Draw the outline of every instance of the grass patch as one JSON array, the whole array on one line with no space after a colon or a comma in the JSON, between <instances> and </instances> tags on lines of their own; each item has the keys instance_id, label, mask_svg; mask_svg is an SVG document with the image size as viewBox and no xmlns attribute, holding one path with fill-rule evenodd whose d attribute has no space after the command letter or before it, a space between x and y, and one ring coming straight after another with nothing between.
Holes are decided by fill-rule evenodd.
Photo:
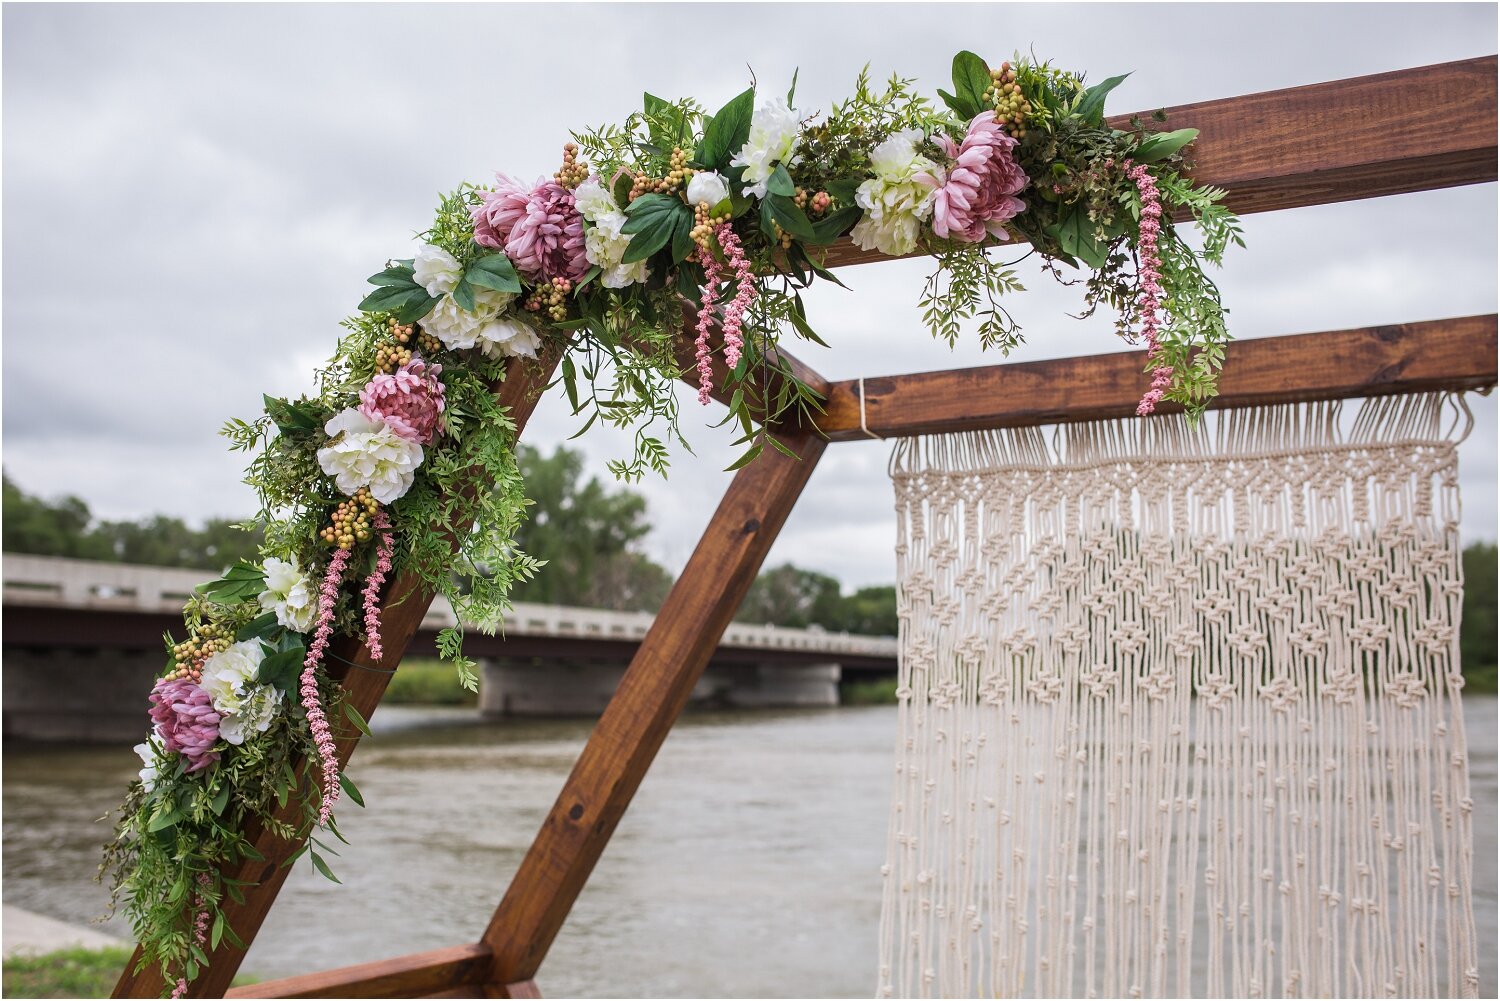
<instances>
[{"instance_id":1,"label":"grass patch","mask_svg":"<svg viewBox=\"0 0 1500 1001\"><path fill-rule=\"evenodd\" d=\"M392 677L383 700L387 704L438 705L477 705L477 694L464 689L459 682L456 669L452 665L433 659L412 658L402 661Z\"/></svg>"},{"instance_id":2,"label":"grass patch","mask_svg":"<svg viewBox=\"0 0 1500 1001\"><path fill-rule=\"evenodd\" d=\"M840 686L840 704L848 706L877 705L893 705L897 703L896 692L899 680L894 676L847 683Z\"/></svg>"},{"instance_id":3,"label":"grass patch","mask_svg":"<svg viewBox=\"0 0 1500 1001\"><path fill-rule=\"evenodd\" d=\"M111 947L102 949L71 948L32 956L26 955L6 958L3 963L3 994L5 998L108 998L132 954L132 950L124 947ZM233 981L234 985L254 984L257 978L239 974Z\"/></svg>"}]
</instances>

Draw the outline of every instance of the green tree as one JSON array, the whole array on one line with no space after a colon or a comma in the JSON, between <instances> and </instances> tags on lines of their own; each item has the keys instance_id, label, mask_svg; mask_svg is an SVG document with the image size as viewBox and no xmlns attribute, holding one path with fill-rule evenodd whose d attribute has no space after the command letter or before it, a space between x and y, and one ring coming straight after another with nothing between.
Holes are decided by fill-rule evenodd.
<instances>
[{"instance_id":1,"label":"green tree","mask_svg":"<svg viewBox=\"0 0 1500 1001\"><path fill-rule=\"evenodd\" d=\"M86 503L74 495L51 502L27 494L6 476L0 475L3 485L3 549L12 552L91 559L109 559L109 553L87 532L93 518Z\"/></svg>"},{"instance_id":2,"label":"green tree","mask_svg":"<svg viewBox=\"0 0 1500 1001\"><path fill-rule=\"evenodd\" d=\"M1460 637L1462 671L1478 688L1493 691L1496 683L1497 661L1497 603L1500 599L1500 567L1497 563L1497 548L1495 544L1476 543L1466 547L1463 553L1464 592L1463 615Z\"/></svg>"},{"instance_id":3,"label":"green tree","mask_svg":"<svg viewBox=\"0 0 1500 1001\"><path fill-rule=\"evenodd\" d=\"M650 531L644 497L627 489L610 490L596 477L583 480L583 454L561 447L547 457L531 446L522 446L517 459L533 504L530 515L517 534L516 544L530 555L547 561L547 566L515 596L521 600L622 610L656 611L670 586L671 575L636 548Z\"/></svg>"},{"instance_id":4,"label":"green tree","mask_svg":"<svg viewBox=\"0 0 1500 1001\"><path fill-rule=\"evenodd\" d=\"M739 621L797 628L805 628L816 623L825 628L840 629L843 620L841 586L835 578L818 572L802 569L788 563L761 573L753 583L736 617Z\"/></svg>"},{"instance_id":5,"label":"green tree","mask_svg":"<svg viewBox=\"0 0 1500 1001\"><path fill-rule=\"evenodd\" d=\"M837 628L854 634L878 636L895 636L898 632L898 621L896 591L894 586L887 585L862 588L842 599L842 617Z\"/></svg>"}]
</instances>

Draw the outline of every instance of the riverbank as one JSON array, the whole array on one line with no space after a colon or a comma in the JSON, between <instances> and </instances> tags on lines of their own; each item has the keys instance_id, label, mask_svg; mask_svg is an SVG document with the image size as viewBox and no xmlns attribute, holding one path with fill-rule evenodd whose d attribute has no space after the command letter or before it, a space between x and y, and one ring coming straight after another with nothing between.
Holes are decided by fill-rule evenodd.
<instances>
[{"instance_id":1,"label":"riverbank","mask_svg":"<svg viewBox=\"0 0 1500 1001\"><path fill-rule=\"evenodd\" d=\"M0 990L6 998L107 998L132 952L129 943L91 928L60 921L20 907L3 905L3 972Z\"/></svg>"}]
</instances>

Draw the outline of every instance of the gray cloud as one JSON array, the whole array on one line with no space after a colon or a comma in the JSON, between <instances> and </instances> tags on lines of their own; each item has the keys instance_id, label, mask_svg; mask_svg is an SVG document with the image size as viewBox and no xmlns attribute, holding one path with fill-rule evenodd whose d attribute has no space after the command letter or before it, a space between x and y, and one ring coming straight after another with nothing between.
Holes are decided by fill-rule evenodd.
<instances>
[{"instance_id":1,"label":"gray cloud","mask_svg":"<svg viewBox=\"0 0 1500 1001\"><path fill-rule=\"evenodd\" d=\"M7 5L4 17L4 460L8 472L33 492L79 494L110 518L165 511L193 518L249 512L254 501L215 432L226 417L256 414L261 392L299 392L334 344L337 322L362 296L365 276L410 249L440 190L498 169L526 178L551 170L568 130L624 118L647 89L666 96L694 94L711 106L743 88L750 72L778 90L800 66L799 105L822 108L845 95L860 67L918 77L929 91L944 81L953 50L992 38L996 54L1023 47L1098 76L1134 69L1110 106L1143 109L1486 54L1495 44L1495 8L1479 5L871 5L557 6L397 5L137 6ZM1496 310L1496 187L1490 185L1247 217L1248 250L1234 253L1220 278L1236 335L1245 338ZM967 341L951 352L922 334L915 303L925 272L922 261L851 268L846 277L857 293L819 287L806 300L831 349L799 348L824 374L838 378L999 362ZM772 554L861 584L891 579L892 517L883 443L831 447ZM695 401L682 394L696 457L679 452L671 481L642 484L658 526L649 543L673 567L685 561L729 479L727 437L700 425ZM1078 291L1054 286L1028 263L1020 268L1030 289L1011 304L1029 337L1015 361L1118 350L1106 316L1077 322ZM1466 535L1495 537L1496 412L1492 399L1476 401L1477 428L1462 452ZM577 429L560 400L543 401L527 438L547 449ZM628 447L623 436L603 432L582 443L594 470Z\"/></svg>"}]
</instances>

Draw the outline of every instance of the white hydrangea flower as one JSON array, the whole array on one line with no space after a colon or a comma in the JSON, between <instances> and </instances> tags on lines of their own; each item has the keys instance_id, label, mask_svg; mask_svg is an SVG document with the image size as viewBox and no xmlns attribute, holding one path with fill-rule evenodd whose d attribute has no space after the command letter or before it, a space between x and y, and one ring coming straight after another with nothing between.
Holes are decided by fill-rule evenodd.
<instances>
[{"instance_id":1,"label":"white hydrangea flower","mask_svg":"<svg viewBox=\"0 0 1500 1001\"><path fill-rule=\"evenodd\" d=\"M871 167L876 176L862 183L856 191L855 201L865 212L850 232L851 239L863 250L875 249L890 255L906 255L915 250L922 223L931 215L934 189L915 179L917 174L936 169L936 163L917 152L923 134L916 130L907 130L893 135L871 150Z\"/></svg>"},{"instance_id":2,"label":"white hydrangea flower","mask_svg":"<svg viewBox=\"0 0 1500 1001\"><path fill-rule=\"evenodd\" d=\"M212 698L215 710L225 714L237 712L248 687L257 685L260 666L265 657L264 648L258 638L235 643L226 649L213 654L204 662L200 685Z\"/></svg>"},{"instance_id":3,"label":"white hydrangea flower","mask_svg":"<svg viewBox=\"0 0 1500 1001\"><path fill-rule=\"evenodd\" d=\"M156 750L149 742L143 742L134 746L134 750L143 762L143 766L138 773L144 789L148 794L153 790L158 774L158 768Z\"/></svg>"},{"instance_id":4,"label":"white hydrangea flower","mask_svg":"<svg viewBox=\"0 0 1500 1001\"><path fill-rule=\"evenodd\" d=\"M261 609L275 613L279 624L296 632L307 632L315 624L318 614L317 599L311 583L301 572L294 555L290 562L267 556L263 564L267 589L257 596Z\"/></svg>"},{"instance_id":5,"label":"white hydrangea flower","mask_svg":"<svg viewBox=\"0 0 1500 1001\"><path fill-rule=\"evenodd\" d=\"M716 208L724 201L730 198L730 192L726 180L716 172L706 171L695 174L689 182L687 189L687 200L689 205L694 206L705 203L712 209Z\"/></svg>"},{"instance_id":6,"label":"white hydrangea flower","mask_svg":"<svg viewBox=\"0 0 1500 1001\"><path fill-rule=\"evenodd\" d=\"M743 181L745 194L764 199L767 193L766 184L778 162L789 168L801 162L801 155L791 155L799 133L801 116L782 99L776 98L762 104L753 115L748 139L745 145L731 160L731 165L744 167Z\"/></svg>"},{"instance_id":7,"label":"white hydrangea flower","mask_svg":"<svg viewBox=\"0 0 1500 1001\"><path fill-rule=\"evenodd\" d=\"M463 276L463 269L457 260L444 249L428 243L417 252L413 260L414 280L433 296L441 296L452 292Z\"/></svg>"},{"instance_id":8,"label":"white hydrangea flower","mask_svg":"<svg viewBox=\"0 0 1500 1001\"><path fill-rule=\"evenodd\" d=\"M627 264L620 263L630 243L630 237L622 232L627 217L622 213L617 212L599 216L596 223L585 232L585 254L590 263L601 267L600 279L602 286L610 288L622 288L635 283L644 282L647 277L647 269L645 260Z\"/></svg>"},{"instance_id":9,"label":"white hydrangea flower","mask_svg":"<svg viewBox=\"0 0 1500 1001\"><path fill-rule=\"evenodd\" d=\"M243 692L235 712L221 718L219 729L220 736L230 744L241 745L251 732L265 732L273 722L282 700L283 693L271 684L256 684L249 687Z\"/></svg>"},{"instance_id":10,"label":"white hydrangea flower","mask_svg":"<svg viewBox=\"0 0 1500 1001\"><path fill-rule=\"evenodd\" d=\"M488 357L535 357L541 345L540 337L533 328L517 319L508 317L498 317L485 324L478 334L478 344Z\"/></svg>"},{"instance_id":11,"label":"white hydrangea flower","mask_svg":"<svg viewBox=\"0 0 1500 1001\"><path fill-rule=\"evenodd\" d=\"M354 408L349 408L329 419L324 428L332 441L316 453L323 472L334 478L339 490L351 497L360 487L367 487L376 500L383 504L393 503L407 492L424 457L422 446L398 435L383 422L371 420Z\"/></svg>"}]
</instances>

